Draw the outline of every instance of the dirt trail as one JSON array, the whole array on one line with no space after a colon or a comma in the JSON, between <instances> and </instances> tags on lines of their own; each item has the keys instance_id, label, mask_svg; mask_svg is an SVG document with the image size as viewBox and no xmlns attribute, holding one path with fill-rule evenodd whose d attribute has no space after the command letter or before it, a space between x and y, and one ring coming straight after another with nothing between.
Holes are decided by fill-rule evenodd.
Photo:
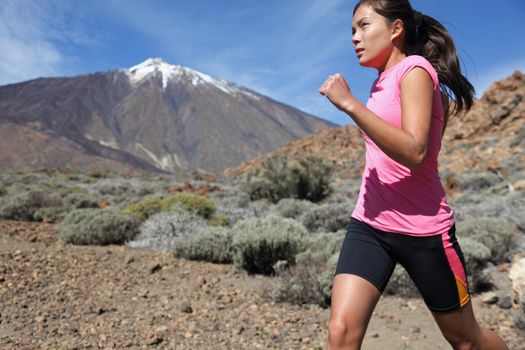
<instances>
[{"instance_id":1,"label":"dirt trail","mask_svg":"<svg viewBox=\"0 0 525 350\"><path fill-rule=\"evenodd\" d=\"M59 239L53 224L0 221L0 349L326 349L326 327L330 310L313 305L300 306L273 303L264 299L260 292L264 287L277 281L271 277L254 277L235 270L235 266L190 261L175 258L167 253L134 250L121 246L77 246L66 244ZM368 329L363 349L450 349L422 300L383 296L376 308ZM481 325L496 330L508 343L510 349L525 349L525 333L516 327L514 320L519 311L517 305L506 311L496 306L483 304L476 295L473 299L474 310Z\"/></svg>"}]
</instances>

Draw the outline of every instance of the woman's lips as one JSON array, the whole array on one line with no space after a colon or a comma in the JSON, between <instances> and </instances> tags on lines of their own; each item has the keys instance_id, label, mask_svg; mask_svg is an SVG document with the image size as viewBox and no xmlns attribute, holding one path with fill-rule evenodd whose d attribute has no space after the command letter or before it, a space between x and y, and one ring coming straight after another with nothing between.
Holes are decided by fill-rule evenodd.
<instances>
[{"instance_id":1,"label":"woman's lips","mask_svg":"<svg viewBox=\"0 0 525 350\"><path fill-rule=\"evenodd\" d=\"M357 49L356 51L356 55L359 57L364 51L364 49Z\"/></svg>"}]
</instances>

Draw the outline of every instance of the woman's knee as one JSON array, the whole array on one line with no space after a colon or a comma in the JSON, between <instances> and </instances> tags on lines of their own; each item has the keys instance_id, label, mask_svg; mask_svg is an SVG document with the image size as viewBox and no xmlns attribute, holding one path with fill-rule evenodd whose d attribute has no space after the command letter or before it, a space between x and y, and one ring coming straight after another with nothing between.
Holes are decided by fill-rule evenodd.
<instances>
[{"instance_id":1,"label":"woman's knee","mask_svg":"<svg viewBox=\"0 0 525 350\"><path fill-rule=\"evenodd\" d=\"M452 341L447 339L450 344L454 350L472 350L476 349L475 345L473 344L475 343L470 340L452 340Z\"/></svg>"},{"instance_id":2,"label":"woman's knee","mask_svg":"<svg viewBox=\"0 0 525 350\"><path fill-rule=\"evenodd\" d=\"M328 330L328 337L329 343L333 346L344 346L347 348L353 345L355 349L359 349L363 340L365 331L357 327L351 327L341 320L334 319L329 321Z\"/></svg>"}]
</instances>

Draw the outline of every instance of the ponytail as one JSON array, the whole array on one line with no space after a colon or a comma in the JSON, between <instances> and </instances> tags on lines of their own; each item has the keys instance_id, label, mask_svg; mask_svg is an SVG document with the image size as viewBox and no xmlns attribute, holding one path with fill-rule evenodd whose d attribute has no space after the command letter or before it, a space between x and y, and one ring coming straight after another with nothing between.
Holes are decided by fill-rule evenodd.
<instances>
[{"instance_id":1,"label":"ponytail","mask_svg":"<svg viewBox=\"0 0 525 350\"><path fill-rule=\"evenodd\" d=\"M473 86L461 72L459 61L454 43L449 33L441 23L429 16L413 10L408 0L360 0L354 7L354 14L360 5L368 4L379 14L393 22L396 19L402 19L405 25L405 55L420 55L424 57L432 64L438 75L445 112L445 120L448 116L467 112L472 107L475 90ZM454 108L450 110L450 99L454 100Z\"/></svg>"}]
</instances>

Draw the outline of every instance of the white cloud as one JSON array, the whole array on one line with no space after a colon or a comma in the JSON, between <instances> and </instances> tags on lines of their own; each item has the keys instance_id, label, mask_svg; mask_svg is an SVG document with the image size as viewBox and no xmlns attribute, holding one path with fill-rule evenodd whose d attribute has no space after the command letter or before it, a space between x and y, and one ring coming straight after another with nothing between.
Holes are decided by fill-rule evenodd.
<instances>
[{"instance_id":1,"label":"white cloud","mask_svg":"<svg viewBox=\"0 0 525 350\"><path fill-rule=\"evenodd\" d=\"M97 41L96 31L88 36L81 20L84 15L81 9L73 7L72 3L64 1L3 0L0 9L0 68L0 84L13 83L45 76L51 76L64 75L68 73L68 58L61 49L63 45L94 45Z\"/></svg>"}]
</instances>

